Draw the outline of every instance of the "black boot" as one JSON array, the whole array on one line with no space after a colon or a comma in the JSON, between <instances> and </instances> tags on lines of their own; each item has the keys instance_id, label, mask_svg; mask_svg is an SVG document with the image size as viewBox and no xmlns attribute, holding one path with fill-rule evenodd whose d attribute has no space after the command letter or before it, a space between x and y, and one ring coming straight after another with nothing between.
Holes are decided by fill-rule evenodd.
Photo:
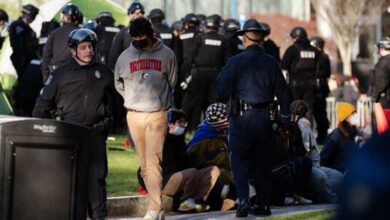
<instances>
[{"instance_id":1,"label":"black boot","mask_svg":"<svg viewBox=\"0 0 390 220\"><path fill-rule=\"evenodd\" d=\"M266 206L262 205L264 206L260 206L256 204L252 207L252 211L254 215L257 215L268 216L272 214L271 211L270 207L265 205Z\"/></svg>"},{"instance_id":2,"label":"black boot","mask_svg":"<svg viewBox=\"0 0 390 220\"><path fill-rule=\"evenodd\" d=\"M236 217L247 217L248 215L248 213L251 207L250 204L249 199L245 199L239 202L241 203L239 204L236 212Z\"/></svg>"}]
</instances>

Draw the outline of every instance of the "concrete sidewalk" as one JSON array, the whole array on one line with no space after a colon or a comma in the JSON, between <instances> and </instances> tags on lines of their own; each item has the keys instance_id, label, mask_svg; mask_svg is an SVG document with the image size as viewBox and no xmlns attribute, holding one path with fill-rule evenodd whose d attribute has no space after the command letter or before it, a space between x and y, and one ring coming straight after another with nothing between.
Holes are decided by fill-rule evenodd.
<instances>
[{"instance_id":1,"label":"concrete sidewalk","mask_svg":"<svg viewBox=\"0 0 390 220\"><path fill-rule=\"evenodd\" d=\"M196 220L203 220L207 219L212 220L221 219L225 220L238 219L242 220L244 218L236 218L235 215L235 210L233 211L224 212L216 211L204 213L190 214L170 213L166 215L165 220L183 220L187 219ZM337 205L331 204L317 204L313 205L299 205L293 206L271 207L273 215L270 217L279 216L297 214L307 212L325 210L331 209L335 209ZM127 217L113 217L107 219L114 220L126 220L130 219L139 220L144 219L140 217L135 218ZM246 219L250 220L255 219L261 219L263 218L253 215L249 215Z\"/></svg>"}]
</instances>

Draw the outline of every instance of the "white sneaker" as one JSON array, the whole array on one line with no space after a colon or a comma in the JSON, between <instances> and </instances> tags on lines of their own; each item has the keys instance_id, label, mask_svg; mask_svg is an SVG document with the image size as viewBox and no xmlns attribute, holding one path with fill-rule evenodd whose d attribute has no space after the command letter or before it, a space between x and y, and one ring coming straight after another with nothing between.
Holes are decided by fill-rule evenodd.
<instances>
[{"instance_id":1,"label":"white sneaker","mask_svg":"<svg viewBox=\"0 0 390 220\"><path fill-rule=\"evenodd\" d=\"M180 205L178 209L178 211L183 212L192 212L196 211L197 207L195 206L197 205L194 200L193 198L189 198L184 201L180 203Z\"/></svg>"},{"instance_id":2,"label":"white sneaker","mask_svg":"<svg viewBox=\"0 0 390 220\"><path fill-rule=\"evenodd\" d=\"M165 219L164 212L163 210L158 211L148 210L145 216L144 215L144 220L163 220Z\"/></svg>"}]
</instances>

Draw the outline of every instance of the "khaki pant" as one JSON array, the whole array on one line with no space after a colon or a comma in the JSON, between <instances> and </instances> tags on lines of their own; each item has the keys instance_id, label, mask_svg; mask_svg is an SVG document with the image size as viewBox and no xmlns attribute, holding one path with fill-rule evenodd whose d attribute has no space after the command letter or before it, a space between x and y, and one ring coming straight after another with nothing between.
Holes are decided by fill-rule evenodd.
<instances>
[{"instance_id":1,"label":"khaki pant","mask_svg":"<svg viewBox=\"0 0 390 220\"><path fill-rule=\"evenodd\" d=\"M167 124L166 111L155 112L149 113L128 111L127 118L128 126L135 145L136 152L140 160L141 172L141 176L143 177L150 199L149 210L159 211L162 207L161 196L162 192L162 171L161 166L163 147L164 142L167 131Z\"/></svg>"},{"instance_id":2,"label":"khaki pant","mask_svg":"<svg viewBox=\"0 0 390 220\"><path fill-rule=\"evenodd\" d=\"M206 201L209 194L213 188L220 174L220 170L215 166L211 166L200 170L193 168L186 169L179 172L174 173L169 179L162 192L165 195L169 196L173 196L178 193L181 192L180 200L182 201L188 198L192 198L196 200L201 200Z\"/></svg>"}]
</instances>

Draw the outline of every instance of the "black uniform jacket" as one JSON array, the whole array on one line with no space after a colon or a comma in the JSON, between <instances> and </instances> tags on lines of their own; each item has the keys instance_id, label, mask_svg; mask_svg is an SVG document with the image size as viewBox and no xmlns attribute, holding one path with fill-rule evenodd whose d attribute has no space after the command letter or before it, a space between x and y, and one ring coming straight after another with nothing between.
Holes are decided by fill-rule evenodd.
<instances>
[{"instance_id":1,"label":"black uniform jacket","mask_svg":"<svg viewBox=\"0 0 390 220\"><path fill-rule=\"evenodd\" d=\"M69 35L73 30L78 29L77 25L73 23L65 23L61 27L54 30L49 34L47 41L43 49L42 60L42 73L44 81L46 80L49 74L49 66L53 65L57 67L67 62L71 58L71 54L69 50L68 43L67 44Z\"/></svg>"},{"instance_id":2,"label":"black uniform jacket","mask_svg":"<svg viewBox=\"0 0 390 220\"><path fill-rule=\"evenodd\" d=\"M51 118L51 111L56 110L63 120L73 122L80 123L89 126L103 120L108 117L111 117L111 95L114 91L113 80L113 74L106 65L98 63L93 63L86 66L80 66L73 58L71 60L57 69L50 75L37 100L33 112L33 117L47 118Z\"/></svg>"},{"instance_id":3,"label":"black uniform jacket","mask_svg":"<svg viewBox=\"0 0 390 220\"><path fill-rule=\"evenodd\" d=\"M265 53L264 49L256 45L251 45L243 52L229 59L227 63L221 72L217 81L217 91L218 95L221 100L228 100L232 95L250 104L264 103L273 102L275 96L276 96L280 105L280 109L282 116L288 116L290 112L289 108L290 106L291 97L279 63L276 59Z\"/></svg>"}]
</instances>

